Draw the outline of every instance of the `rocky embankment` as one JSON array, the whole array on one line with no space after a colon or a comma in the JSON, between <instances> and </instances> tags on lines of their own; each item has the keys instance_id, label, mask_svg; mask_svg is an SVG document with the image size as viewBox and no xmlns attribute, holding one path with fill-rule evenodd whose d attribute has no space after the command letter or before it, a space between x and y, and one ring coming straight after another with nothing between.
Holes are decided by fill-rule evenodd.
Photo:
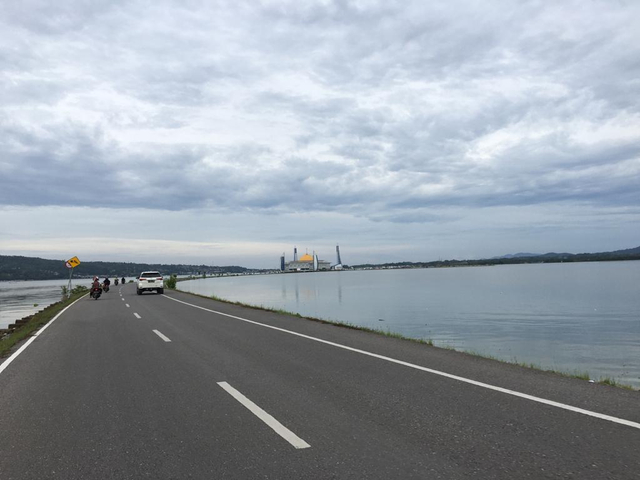
<instances>
[{"instance_id":1,"label":"rocky embankment","mask_svg":"<svg viewBox=\"0 0 640 480\"><path fill-rule=\"evenodd\" d=\"M30 315L20 319L16 320L15 322L9 325L4 329L0 329L0 339L4 338L4 337L9 335L27 323L32 319L34 315Z\"/></svg>"}]
</instances>

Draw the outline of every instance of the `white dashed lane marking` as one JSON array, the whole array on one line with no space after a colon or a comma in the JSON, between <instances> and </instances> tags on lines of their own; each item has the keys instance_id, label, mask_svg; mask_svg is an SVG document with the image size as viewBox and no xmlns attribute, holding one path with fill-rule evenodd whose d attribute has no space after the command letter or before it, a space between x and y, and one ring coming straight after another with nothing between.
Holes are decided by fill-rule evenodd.
<instances>
[{"instance_id":1,"label":"white dashed lane marking","mask_svg":"<svg viewBox=\"0 0 640 480\"><path fill-rule=\"evenodd\" d=\"M272 416L250 400L241 393L226 382L218 382L218 385L230 394L234 398L275 431L279 435L297 449L310 448L309 444L288 429Z\"/></svg>"},{"instance_id":2,"label":"white dashed lane marking","mask_svg":"<svg viewBox=\"0 0 640 480\"><path fill-rule=\"evenodd\" d=\"M171 340L163 334L157 330L153 330L153 332L157 335L163 340L166 342L171 342Z\"/></svg>"}]
</instances>

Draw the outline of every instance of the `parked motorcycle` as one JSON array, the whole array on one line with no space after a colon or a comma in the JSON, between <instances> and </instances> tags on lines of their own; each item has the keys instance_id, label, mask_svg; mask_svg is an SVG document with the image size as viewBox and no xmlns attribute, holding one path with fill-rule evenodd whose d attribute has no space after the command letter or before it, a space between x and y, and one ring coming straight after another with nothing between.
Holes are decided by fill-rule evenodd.
<instances>
[{"instance_id":1,"label":"parked motorcycle","mask_svg":"<svg viewBox=\"0 0 640 480\"><path fill-rule=\"evenodd\" d=\"M95 289L94 287L90 293L90 297L95 299L96 300L100 297L102 293L102 289L100 287L96 287Z\"/></svg>"}]
</instances>

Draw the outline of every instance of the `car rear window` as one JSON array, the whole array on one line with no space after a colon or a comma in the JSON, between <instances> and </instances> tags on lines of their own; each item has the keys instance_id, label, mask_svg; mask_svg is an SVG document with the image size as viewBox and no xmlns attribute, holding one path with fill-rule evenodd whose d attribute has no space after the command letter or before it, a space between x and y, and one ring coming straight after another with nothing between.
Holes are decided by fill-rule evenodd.
<instances>
[{"instance_id":1,"label":"car rear window","mask_svg":"<svg viewBox=\"0 0 640 480\"><path fill-rule=\"evenodd\" d=\"M145 272L141 274L141 278L146 278L157 277L161 276L159 272Z\"/></svg>"}]
</instances>

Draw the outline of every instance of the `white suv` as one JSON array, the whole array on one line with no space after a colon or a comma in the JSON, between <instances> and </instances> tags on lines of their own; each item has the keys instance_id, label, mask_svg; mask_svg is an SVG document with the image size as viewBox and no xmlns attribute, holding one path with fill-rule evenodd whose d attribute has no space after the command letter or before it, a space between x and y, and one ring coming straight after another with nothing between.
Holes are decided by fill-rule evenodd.
<instances>
[{"instance_id":1,"label":"white suv","mask_svg":"<svg viewBox=\"0 0 640 480\"><path fill-rule=\"evenodd\" d=\"M163 294L164 290L163 276L159 272L155 271L149 271L147 272L142 272L139 276L137 282L137 294L140 295L146 290L155 290L158 294Z\"/></svg>"}]
</instances>

